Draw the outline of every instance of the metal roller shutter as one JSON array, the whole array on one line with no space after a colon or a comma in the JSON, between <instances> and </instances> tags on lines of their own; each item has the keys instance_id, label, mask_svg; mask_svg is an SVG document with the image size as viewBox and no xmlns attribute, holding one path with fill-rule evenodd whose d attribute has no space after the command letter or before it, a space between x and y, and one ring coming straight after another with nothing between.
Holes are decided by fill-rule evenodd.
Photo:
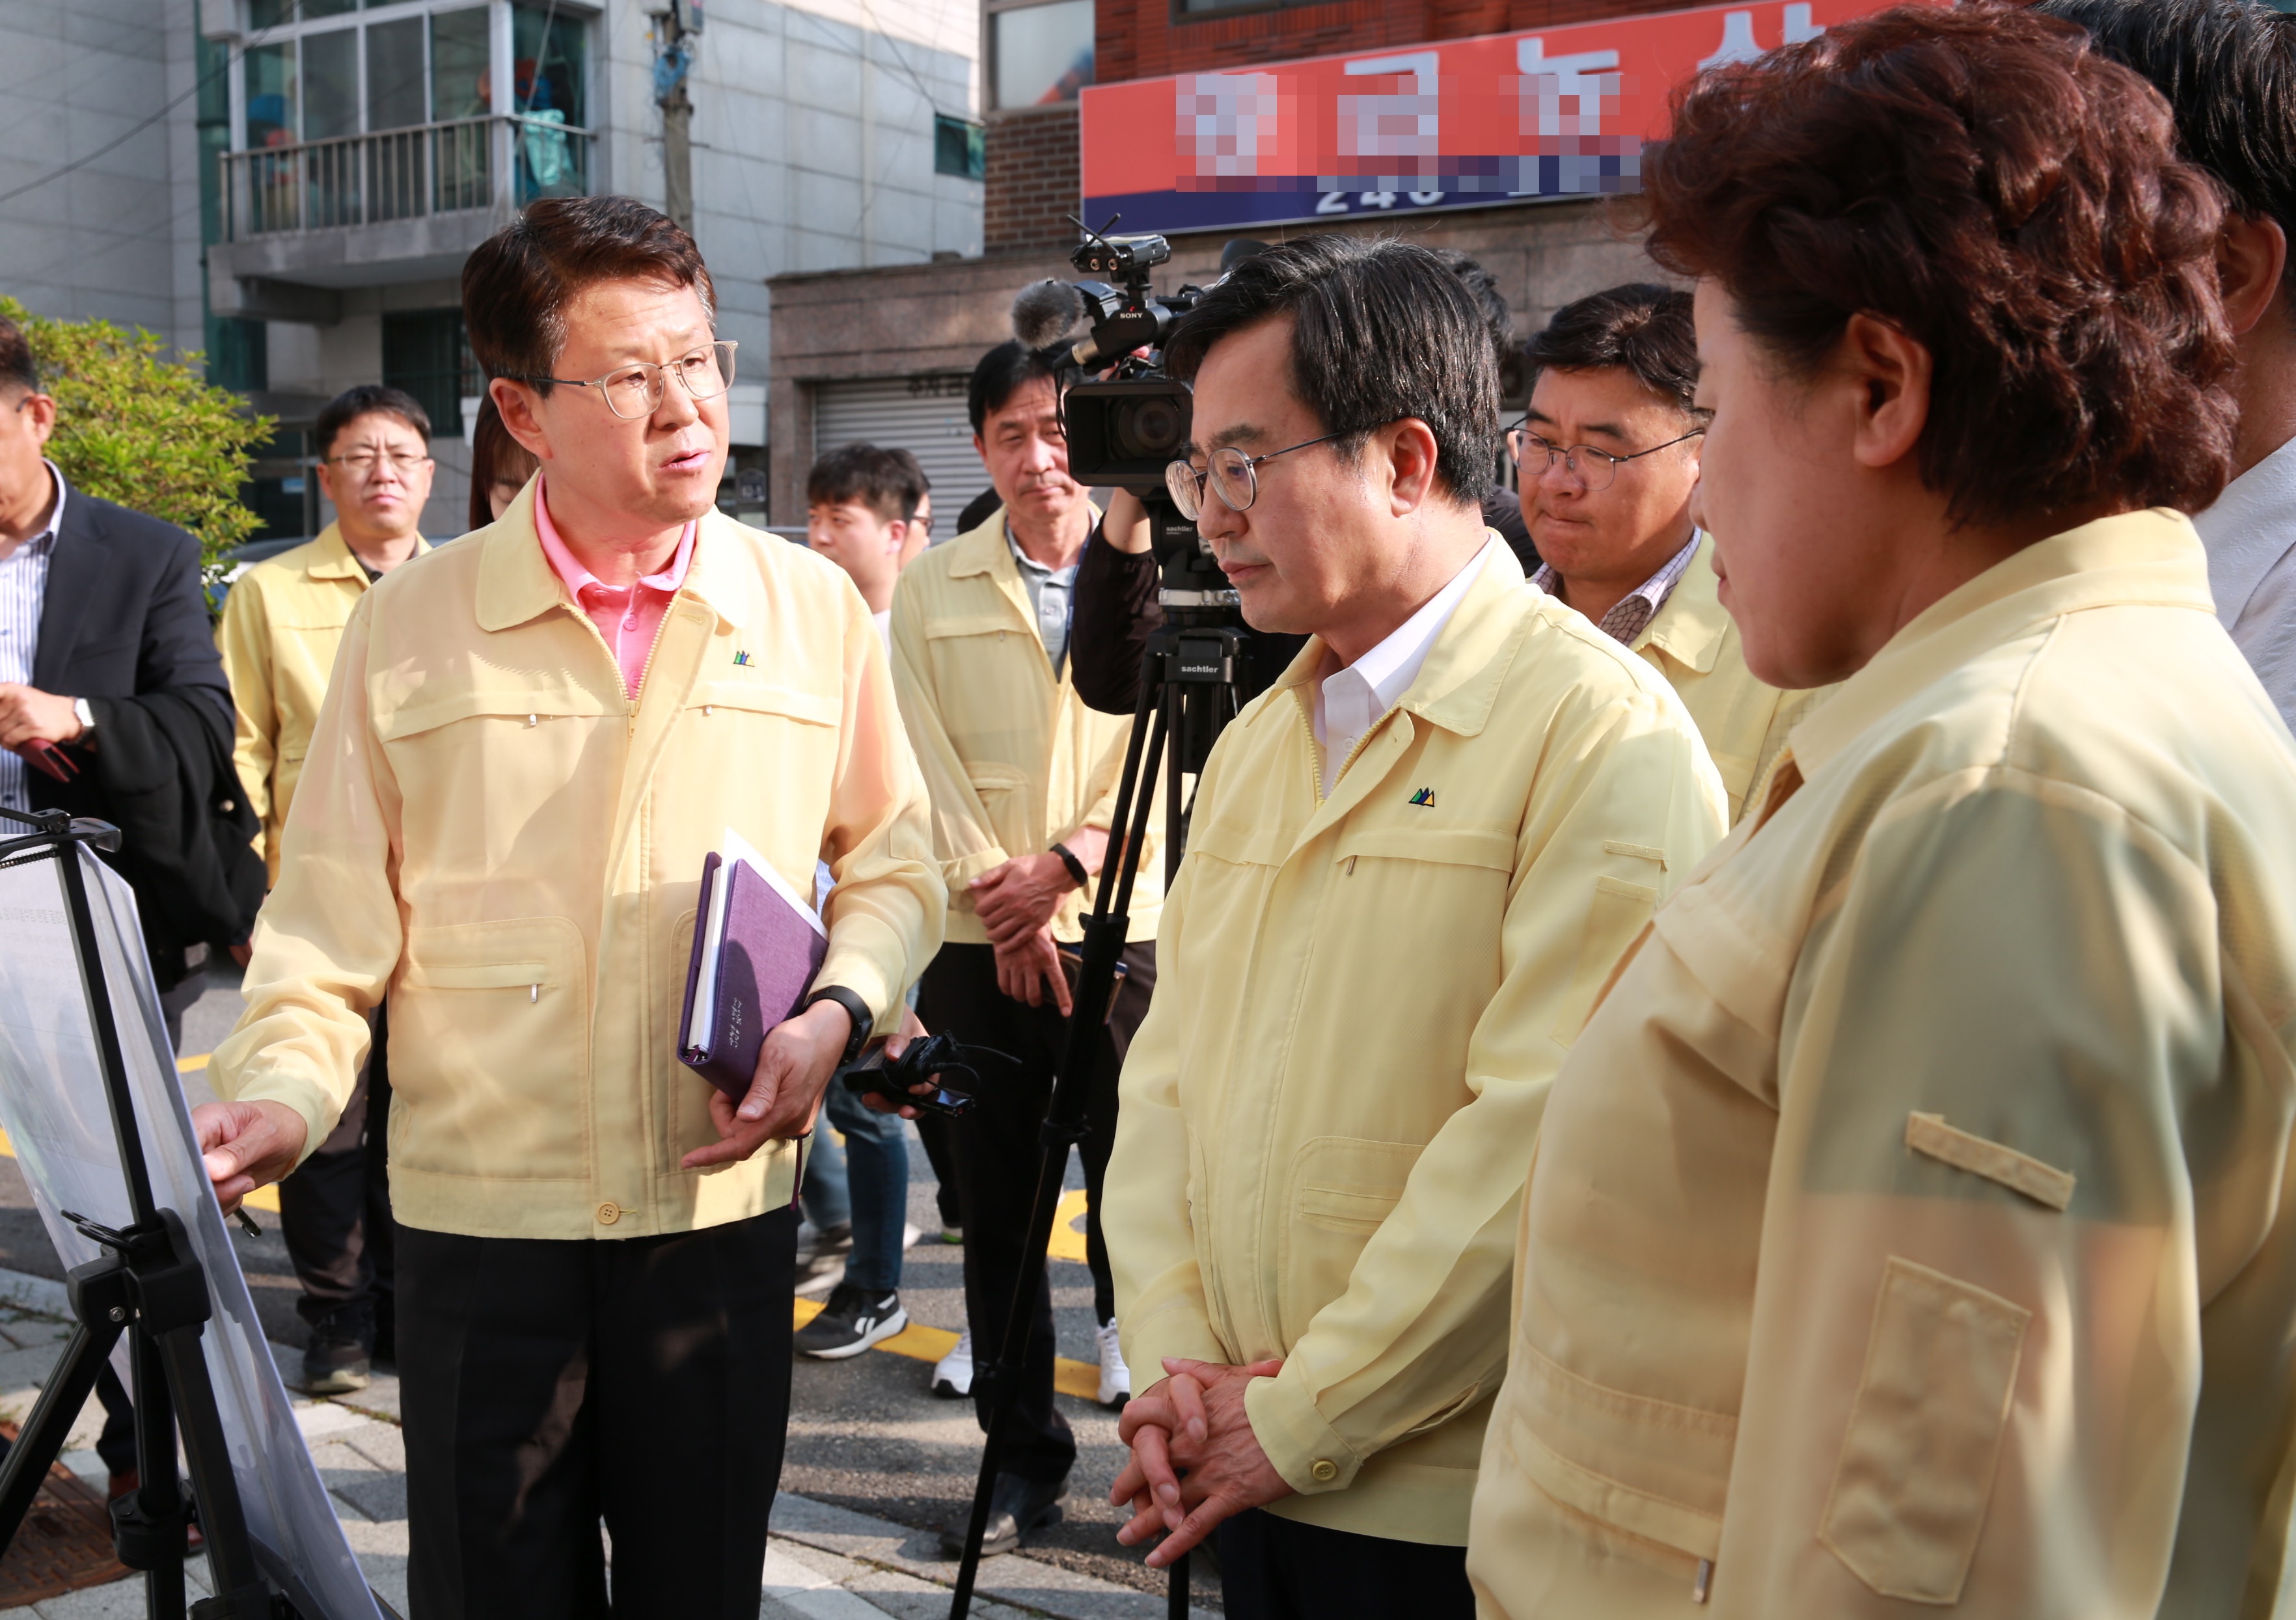
<instances>
[{"instance_id":1,"label":"metal roller shutter","mask_svg":"<svg viewBox=\"0 0 2296 1620\"><path fill-rule=\"evenodd\" d=\"M990 487L990 479L972 446L965 398L968 378L964 373L936 373L901 378L824 382L816 386L814 413L816 455L856 441L906 449L916 456L931 483L935 517L934 544L954 536L955 517L974 496Z\"/></svg>"}]
</instances>

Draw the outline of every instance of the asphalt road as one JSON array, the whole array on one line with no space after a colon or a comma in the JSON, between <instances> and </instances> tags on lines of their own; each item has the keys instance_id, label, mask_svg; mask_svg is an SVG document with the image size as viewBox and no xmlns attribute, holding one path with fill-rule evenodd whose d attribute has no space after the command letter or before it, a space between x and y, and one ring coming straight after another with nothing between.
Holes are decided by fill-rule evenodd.
<instances>
[{"instance_id":1,"label":"asphalt road","mask_svg":"<svg viewBox=\"0 0 2296 1620\"><path fill-rule=\"evenodd\" d=\"M964 1522L980 1460L981 1436L968 1403L939 1399L930 1394L930 1363L874 1351L838 1362L800 1361L793 1374L791 1421L782 1484L791 1491L902 1524L926 1528ZM1079 1450L1062 1524L1038 1534L1022 1550L1029 1555L1109 1581L1160 1592L1165 1579L1113 1538L1119 1517L1105 1496L1123 1460L1113 1413L1063 1395L1055 1398L1076 1434ZM912 1143L910 1220L927 1235L907 1255L900 1294L913 1320L954 1331L963 1330L962 1249L939 1242L931 1165L920 1144ZM300 1348L307 1333L294 1306L299 1293L273 1215L258 1212L264 1235L237 1238L242 1264L268 1335L276 1343ZM62 1268L38 1221L16 1161L0 1157L0 1267L59 1279ZM1054 1260L1051 1273L1060 1354L1095 1363L1090 1275L1082 1264ZM235 1022L242 1003L235 989L217 986L186 1013L182 1051L209 1052ZM1193 1602L1217 1609L1218 1588L1209 1569L1198 1568ZM184 1076L186 1095L194 1105L211 1097L201 1074ZM1070 1186L1082 1186L1080 1167L1071 1160Z\"/></svg>"}]
</instances>

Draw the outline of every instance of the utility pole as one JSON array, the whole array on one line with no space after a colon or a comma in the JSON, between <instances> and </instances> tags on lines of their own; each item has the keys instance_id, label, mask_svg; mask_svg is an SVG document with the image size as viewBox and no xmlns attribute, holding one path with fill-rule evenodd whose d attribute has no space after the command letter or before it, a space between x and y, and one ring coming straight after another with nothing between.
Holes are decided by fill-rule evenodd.
<instances>
[{"instance_id":1,"label":"utility pole","mask_svg":"<svg viewBox=\"0 0 2296 1620\"><path fill-rule=\"evenodd\" d=\"M689 234L693 229L691 132L693 104L685 85L693 62L695 37L702 30L703 0L674 0L668 9L652 13L655 50L653 78L656 100L664 118L665 213Z\"/></svg>"}]
</instances>

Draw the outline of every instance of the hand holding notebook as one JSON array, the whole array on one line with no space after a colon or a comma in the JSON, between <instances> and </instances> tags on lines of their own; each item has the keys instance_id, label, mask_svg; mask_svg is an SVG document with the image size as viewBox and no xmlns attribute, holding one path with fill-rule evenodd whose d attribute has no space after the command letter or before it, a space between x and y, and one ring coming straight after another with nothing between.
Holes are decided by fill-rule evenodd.
<instances>
[{"instance_id":1,"label":"hand holding notebook","mask_svg":"<svg viewBox=\"0 0 2296 1620\"><path fill-rule=\"evenodd\" d=\"M720 851L706 857L681 1028L679 1057L738 1106L752 1087L761 1048L769 1031L795 1014L827 954L827 934L819 918L765 859L729 828Z\"/></svg>"}]
</instances>

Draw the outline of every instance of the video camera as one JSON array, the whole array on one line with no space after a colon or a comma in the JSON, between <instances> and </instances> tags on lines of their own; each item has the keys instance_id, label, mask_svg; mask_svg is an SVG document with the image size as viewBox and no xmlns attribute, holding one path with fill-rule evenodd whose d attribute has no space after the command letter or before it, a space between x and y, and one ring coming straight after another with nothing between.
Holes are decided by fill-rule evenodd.
<instances>
[{"instance_id":1,"label":"video camera","mask_svg":"<svg viewBox=\"0 0 2296 1620\"><path fill-rule=\"evenodd\" d=\"M1063 361L1090 372L1113 366L1113 375L1076 382L1063 392L1062 408L1070 475L1080 485L1121 487L1141 497L1148 513L1167 620L1201 629L1242 629L1240 604L1192 521L1181 517L1167 492L1164 470L1189 441L1192 430L1192 389L1161 370L1161 348L1176 323L1201 299L1206 290L1191 284L1160 299L1151 288L1152 271L1171 258L1170 243L1161 235L1114 236L1091 232L1070 258L1083 282L1044 281L1023 290L1013 304L1013 326L1021 343L1040 352L1064 348ZM1222 279L1240 261L1266 250L1264 242L1240 238L1227 242L1221 258ZM1081 340L1068 341L1079 323L1090 329Z\"/></svg>"}]
</instances>

